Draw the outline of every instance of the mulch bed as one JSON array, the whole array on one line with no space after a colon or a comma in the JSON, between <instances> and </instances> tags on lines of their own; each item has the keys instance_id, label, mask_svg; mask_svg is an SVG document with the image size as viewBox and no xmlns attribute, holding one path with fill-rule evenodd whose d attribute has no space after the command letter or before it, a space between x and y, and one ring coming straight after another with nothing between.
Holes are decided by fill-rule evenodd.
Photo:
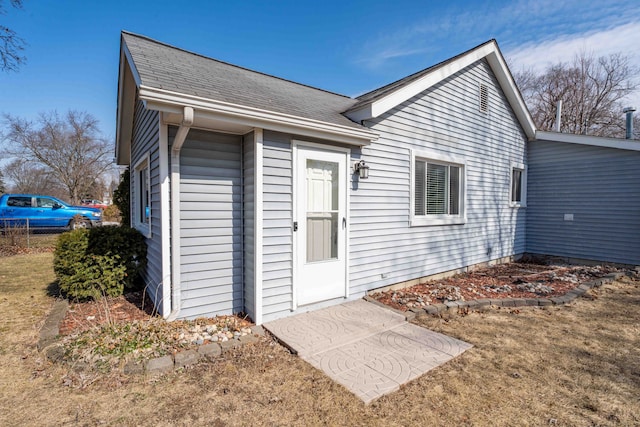
<instances>
[{"instance_id":1,"label":"mulch bed","mask_svg":"<svg viewBox=\"0 0 640 427\"><path fill-rule=\"evenodd\" d=\"M152 318L155 313L153 311L153 304L147 296L143 296L142 292L134 292L118 297L107 297L97 301L77 302L71 302L70 307L65 317L59 326L60 334L65 335L82 332L110 323L120 323L129 322L137 320L147 320Z\"/></svg>"},{"instance_id":2,"label":"mulch bed","mask_svg":"<svg viewBox=\"0 0 640 427\"><path fill-rule=\"evenodd\" d=\"M370 296L385 304L402 311L450 301L466 301L485 298L549 298L563 295L585 282L619 270L610 266L583 266L551 265L521 262L497 265L439 280L430 281L406 288L372 293ZM60 335L66 335L83 332L110 323L121 323L154 318L153 305L149 298L140 291L115 298L104 298L98 301L72 302L66 316L60 326Z\"/></svg>"},{"instance_id":3,"label":"mulch bed","mask_svg":"<svg viewBox=\"0 0 640 427\"><path fill-rule=\"evenodd\" d=\"M443 279L430 281L402 289L371 293L371 297L389 306L402 311L450 301L465 301L488 298L549 298L563 295L585 282L619 270L611 266L583 266L551 265L519 262L515 263L503 264L477 270Z\"/></svg>"},{"instance_id":4,"label":"mulch bed","mask_svg":"<svg viewBox=\"0 0 640 427\"><path fill-rule=\"evenodd\" d=\"M145 321L160 318L154 309L153 303L148 296L142 292L132 292L120 297L106 297L96 301L71 302L65 317L59 325L59 335L66 335L77 334L111 324L119 324L137 321ZM239 328L254 325L249 318L241 313L233 316L217 316L213 318L201 318L198 323L205 323L215 321L219 323L225 318L234 318L233 323ZM172 322L180 325L190 322L181 320Z\"/></svg>"}]
</instances>

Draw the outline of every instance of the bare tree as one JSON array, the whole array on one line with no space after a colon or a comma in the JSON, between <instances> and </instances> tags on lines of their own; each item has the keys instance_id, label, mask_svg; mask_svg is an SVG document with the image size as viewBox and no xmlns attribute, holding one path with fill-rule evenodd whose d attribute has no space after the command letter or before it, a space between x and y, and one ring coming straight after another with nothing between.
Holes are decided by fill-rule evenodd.
<instances>
[{"instance_id":1,"label":"bare tree","mask_svg":"<svg viewBox=\"0 0 640 427\"><path fill-rule=\"evenodd\" d=\"M15 159L7 165L4 170L12 193L30 193L50 195L66 199L66 192L45 168L37 164L32 164L22 159Z\"/></svg>"},{"instance_id":2,"label":"bare tree","mask_svg":"<svg viewBox=\"0 0 640 427\"><path fill-rule=\"evenodd\" d=\"M5 139L10 143L6 151L11 155L30 163L42 166L47 173L64 187L71 203L78 203L86 194L90 194L97 183L102 181L103 174L112 166L112 153L111 144L100 135L97 119L87 113L69 111L63 119L57 113L41 114L35 123L6 114L5 119L8 129Z\"/></svg>"},{"instance_id":3,"label":"bare tree","mask_svg":"<svg viewBox=\"0 0 640 427\"><path fill-rule=\"evenodd\" d=\"M4 180L4 176L1 170L0 171L0 195L6 192L6 186Z\"/></svg>"},{"instance_id":4,"label":"bare tree","mask_svg":"<svg viewBox=\"0 0 640 427\"><path fill-rule=\"evenodd\" d=\"M582 52L575 56L571 63L561 63L550 66L543 74L536 75L530 71L522 71L514 75L517 83L531 112L537 127L542 130L553 130L558 100L562 102L561 133L586 134L598 136L624 137L624 121L622 100L637 89L637 83L633 81L635 70L630 64L629 58L619 53L597 58Z\"/></svg>"},{"instance_id":5,"label":"bare tree","mask_svg":"<svg viewBox=\"0 0 640 427\"><path fill-rule=\"evenodd\" d=\"M4 71L16 71L21 64L25 62L26 58L21 54L24 49L25 43L23 39L17 36L16 32L3 25L0 25L0 68ZM16 8L22 8L23 0L9 0L10 5ZM0 15L6 15L6 11L3 5L4 1L0 0Z\"/></svg>"}]
</instances>

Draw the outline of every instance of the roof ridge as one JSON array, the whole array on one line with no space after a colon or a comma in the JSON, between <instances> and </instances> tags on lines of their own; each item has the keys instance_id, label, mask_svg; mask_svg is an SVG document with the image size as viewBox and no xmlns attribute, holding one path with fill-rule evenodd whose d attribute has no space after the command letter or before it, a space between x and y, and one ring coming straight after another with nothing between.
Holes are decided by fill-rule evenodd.
<instances>
[{"instance_id":1,"label":"roof ridge","mask_svg":"<svg viewBox=\"0 0 640 427\"><path fill-rule=\"evenodd\" d=\"M146 40L153 43L160 45L186 53L200 57L204 59L214 61L229 66L249 72L272 78L289 83L338 96L355 101L356 99L352 97L309 85L273 75L234 64L214 58L206 56L202 54L185 49L163 42L159 41L147 36L124 30L121 30L121 34L125 34L131 36Z\"/></svg>"}]
</instances>

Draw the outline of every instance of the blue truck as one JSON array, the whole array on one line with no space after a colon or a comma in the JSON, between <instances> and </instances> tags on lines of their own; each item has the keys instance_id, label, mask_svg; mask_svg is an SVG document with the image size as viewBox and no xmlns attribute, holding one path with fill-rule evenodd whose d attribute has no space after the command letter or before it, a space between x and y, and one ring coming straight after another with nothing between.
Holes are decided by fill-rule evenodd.
<instances>
[{"instance_id":1,"label":"blue truck","mask_svg":"<svg viewBox=\"0 0 640 427\"><path fill-rule=\"evenodd\" d=\"M34 229L71 229L95 227L102 225L102 213L100 209L80 206L72 206L54 197L42 195L26 194L5 194L0 197L0 228L17 227L27 226Z\"/></svg>"}]
</instances>

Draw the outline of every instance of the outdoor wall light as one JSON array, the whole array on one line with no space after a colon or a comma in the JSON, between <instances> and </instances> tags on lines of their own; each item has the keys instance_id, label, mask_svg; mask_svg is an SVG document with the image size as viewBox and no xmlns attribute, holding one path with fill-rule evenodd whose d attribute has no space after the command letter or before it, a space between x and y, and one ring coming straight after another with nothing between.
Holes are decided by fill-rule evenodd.
<instances>
[{"instance_id":1,"label":"outdoor wall light","mask_svg":"<svg viewBox=\"0 0 640 427\"><path fill-rule=\"evenodd\" d=\"M369 175L369 166L363 161L365 160L362 160L355 162L353 167L354 173L358 173L361 180L362 179L367 179Z\"/></svg>"}]
</instances>

